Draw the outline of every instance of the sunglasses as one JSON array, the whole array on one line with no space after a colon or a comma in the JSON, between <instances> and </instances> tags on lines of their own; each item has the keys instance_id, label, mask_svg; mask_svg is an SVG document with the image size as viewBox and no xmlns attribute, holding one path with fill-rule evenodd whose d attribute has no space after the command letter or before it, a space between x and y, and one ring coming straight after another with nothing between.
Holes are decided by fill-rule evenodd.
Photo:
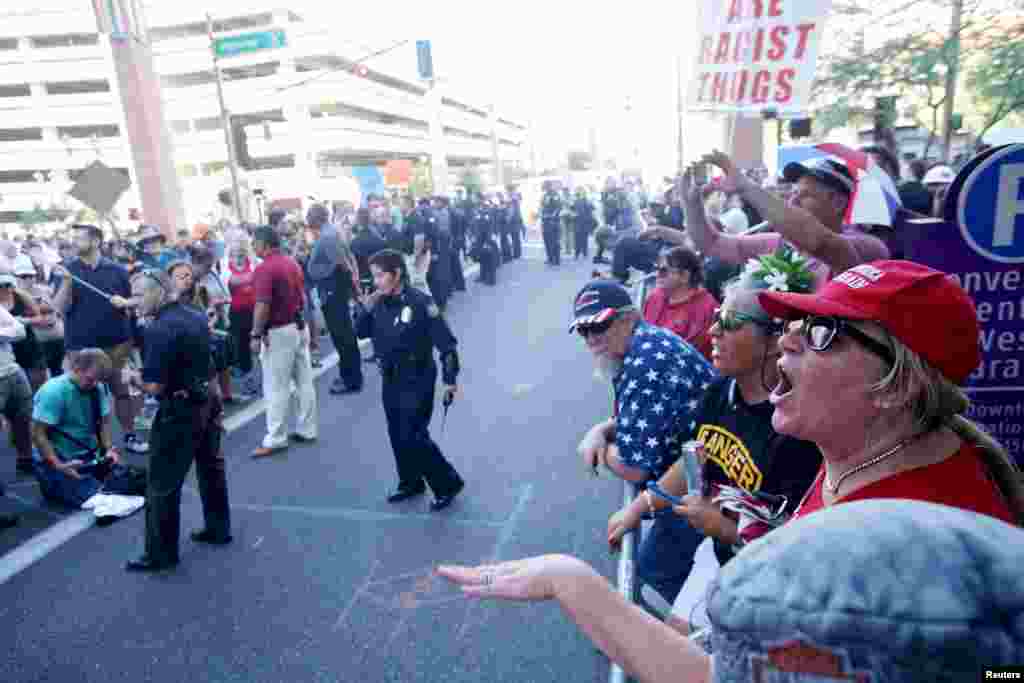
<instances>
[{"instance_id":1,"label":"sunglasses","mask_svg":"<svg viewBox=\"0 0 1024 683\"><path fill-rule=\"evenodd\" d=\"M735 311L731 311L724 313L721 308L716 308L712 320L712 326L717 324L723 331L728 332L737 331L743 327L748 323L754 323L764 325L770 324L769 322L761 318Z\"/></svg>"},{"instance_id":2,"label":"sunglasses","mask_svg":"<svg viewBox=\"0 0 1024 683\"><path fill-rule=\"evenodd\" d=\"M576 331L579 335L585 339L591 336L600 336L608 332L618 316L614 316L600 323L586 324L577 326Z\"/></svg>"},{"instance_id":3,"label":"sunglasses","mask_svg":"<svg viewBox=\"0 0 1024 683\"><path fill-rule=\"evenodd\" d=\"M852 325L849 321L831 316L808 316L800 321L802 330L808 347L817 352L823 352L831 346L837 336L844 335L858 343L864 348L891 364L894 362L892 351L884 344L873 338Z\"/></svg>"}]
</instances>

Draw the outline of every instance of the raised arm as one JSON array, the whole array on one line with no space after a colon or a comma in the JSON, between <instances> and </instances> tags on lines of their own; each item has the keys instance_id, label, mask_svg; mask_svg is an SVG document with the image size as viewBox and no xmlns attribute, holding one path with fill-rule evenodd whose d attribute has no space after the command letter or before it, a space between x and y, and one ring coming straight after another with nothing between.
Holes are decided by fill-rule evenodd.
<instances>
[{"instance_id":1,"label":"raised arm","mask_svg":"<svg viewBox=\"0 0 1024 683\"><path fill-rule=\"evenodd\" d=\"M742 174L728 156L717 150L705 156L704 160L719 167L726 174L725 185L736 189L740 194L779 234L803 252L818 259L830 267L833 273L838 273L859 264L862 260L853 245L838 233L826 226L807 210L787 203L782 199L762 188Z\"/></svg>"}]
</instances>

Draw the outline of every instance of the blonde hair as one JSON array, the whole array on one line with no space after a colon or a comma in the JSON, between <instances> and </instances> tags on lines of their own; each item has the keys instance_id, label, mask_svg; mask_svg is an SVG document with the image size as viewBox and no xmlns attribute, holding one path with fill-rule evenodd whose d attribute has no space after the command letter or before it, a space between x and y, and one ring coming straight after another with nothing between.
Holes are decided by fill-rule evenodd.
<instances>
[{"instance_id":1,"label":"blonde hair","mask_svg":"<svg viewBox=\"0 0 1024 683\"><path fill-rule=\"evenodd\" d=\"M963 390L902 342L886 332L886 343L893 352L894 363L885 375L871 387L874 392L886 394L910 407L916 428L927 430L947 427L968 443L978 448L990 476L1002 494L1018 525L1024 526L1024 486L1018 466L1003 446L979 425L964 416L971 404Z\"/></svg>"}]
</instances>

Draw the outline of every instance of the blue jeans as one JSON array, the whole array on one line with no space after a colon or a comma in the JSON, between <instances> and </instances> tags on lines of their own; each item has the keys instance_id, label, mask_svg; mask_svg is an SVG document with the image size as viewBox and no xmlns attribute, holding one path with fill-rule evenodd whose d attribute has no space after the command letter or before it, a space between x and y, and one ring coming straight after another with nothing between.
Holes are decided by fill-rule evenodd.
<instances>
[{"instance_id":1,"label":"blue jeans","mask_svg":"<svg viewBox=\"0 0 1024 683\"><path fill-rule=\"evenodd\" d=\"M105 477L105 473L93 468L84 467L79 469L80 479L75 479L45 464L33 460L34 473L44 497L74 508L80 508L84 502L100 491L103 484L94 474Z\"/></svg>"},{"instance_id":2,"label":"blue jeans","mask_svg":"<svg viewBox=\"0 0 1024 683\"><path fill-rule=\"evenodd\" d=\"M658 591L671 604L680 592L693 566L695 554L704 537L702 533L692 527L685 518L669 511L658 514L650 531L643 536L638 552L637 563L637 575L640 580Z\"/></svg>"}]
</instances>

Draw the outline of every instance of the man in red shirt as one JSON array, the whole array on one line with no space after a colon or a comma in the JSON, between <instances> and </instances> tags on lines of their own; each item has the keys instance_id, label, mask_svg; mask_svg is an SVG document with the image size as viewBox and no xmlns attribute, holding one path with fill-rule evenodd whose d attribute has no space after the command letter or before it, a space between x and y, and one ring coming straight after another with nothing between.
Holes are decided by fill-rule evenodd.
<instances>
[{"instance_id":1,"label":"man in red shirt","mask_svg":"<svg viewBox=\"0 0 1024 683\"><path fill-rule=\"evenodd\" d=\"M299 443L317 439L317 409L308 339L308 328L300 315L304 306L304 280L301 268L295 260L280 252L280 237L272 228L265 226L255 230L253 241L254 251L263 260L252 275L256 299L252 337L252 350L260 354L267 411L268 433L261 446L253 452L253 457L264 457L287 448L291 406L291 383L295 382L298 399L295 430L290 437Z\"/></svg>"}]
</instances>

